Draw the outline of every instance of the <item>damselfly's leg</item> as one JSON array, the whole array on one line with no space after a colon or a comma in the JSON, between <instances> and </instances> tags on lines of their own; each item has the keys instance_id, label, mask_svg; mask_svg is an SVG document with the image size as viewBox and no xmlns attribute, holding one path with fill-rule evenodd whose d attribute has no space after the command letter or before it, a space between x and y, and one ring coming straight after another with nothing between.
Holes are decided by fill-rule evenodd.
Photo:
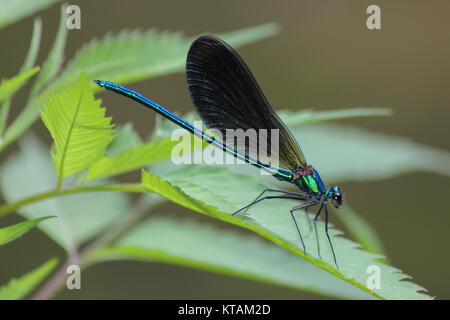
<instances>
[{"instance_id":1,"label":"damselfly's leg","mask_svg":"<svg viewBox=\"0 0 450 320\"><path fill-rule=\"evenodd\" d=\"M291 199L295 200L304 201L304 198L297 197L281 196L267 196L253 202L246 206L233 213L232 216L233 216L240 212L257 203L267 199Z\"/></svg>"},{"instance_id":2,"label":"damselfly's leg","mask_svg":"<svg viewBox=\"0 0 450 320\"><path fill-rule=\"evenodd\" d=\"M301 233L300 229L296 221L295 217L293 213L294 212L298 210L305 209L316 205L320 202L317 200L314 201L310 203L301 205L290 210L290 213L295 225L301 241L304 251L305 255L306 253L306 249Z\"/></svg>"},{"instance_id":3,"label":"damselfly's leg","mask_svg":"<svg viewBox=\"0 0 450 320\"><path fill-rule=\"evenodd\" d=\"M309 228L309 233L312 229L312 227L310 219L309 220L308 209L310 207L305 207L307 208L304 208L306 220L307 220Z\"/></svg>"},{"instance_id":4,"label":"damselfly's leg","mask_svg":"<svg viewBox=\"0 0 450 320\"><path fill-rule=\"evenodd\" d=\"M290 195L299 196L307 198L311 198L311 196L305 193L301 193L288 191L284 190L270 189L265 189L264 191L260 193L260 194L255 200L259 199L264 193L269 192L276 192Z\"/></svg>"},{"instance_id":5,"label":"damselfly's leg","mask_svg":"<svg viewBox=\"0 0 450 320\"><path fill-rule=\"evenodd\" d=\"M265 189L265 190L261 192L247 208L245 208L245 212L247 211L247 209L259 199L260 199L263 194L267 192L276 192L284 194L293 195L299 197L303 197L306 199L302 201L304 201L309 200L311 196L307 194L288 191L283 190L269 189ZM239 210L239 211L244 209L244 208L243 208Z\"/></svg>"},{"instance_id":6,"label":"damselfly's leg","mask_svg":"<svg viewBox=\"0 0 450 320\"><path fill-rule=\"evenodd\" d=\"M326 201L323 201L314 219L314 226L316 237L318 253L319 258L322 259L321 257L320 250L320 244L318 234L316 222L319 216L324 205L324 202Z\"/></svg>"},{"instance_id":7,"label":"damselfly's leg","mask_svg":"<svg viewBox=\"0 0 450 320\"><path fill-rule=\"evenodd\" d=\"M287 191L282 190L266 189L252 202L248 205L238 210L232 214L233 216L242 211L247 209L257 203L263 200L268 199L291 199L303 201L306 201L310 199L310 196L306 195L306 194ZM292 195L292 197L282 196L268 196L261 198L260 197L266 192L278 192L283 194Z\"/></svg>"},{"instance_id":8,"label":"damselfly's leg","mask_svg":"<svg viewBox=\"0 0 450 320\"><path fill-rule=\"evenodd\" d=\"M324 200L325 206L325 229L327 237L329 241L330 247L332 251L332 256L333 254L334 261L338 270L340 270L339 269L333 246L328 232L328 216L327 205L327 201L326 199Z\"/></svg>"}]
</instances>

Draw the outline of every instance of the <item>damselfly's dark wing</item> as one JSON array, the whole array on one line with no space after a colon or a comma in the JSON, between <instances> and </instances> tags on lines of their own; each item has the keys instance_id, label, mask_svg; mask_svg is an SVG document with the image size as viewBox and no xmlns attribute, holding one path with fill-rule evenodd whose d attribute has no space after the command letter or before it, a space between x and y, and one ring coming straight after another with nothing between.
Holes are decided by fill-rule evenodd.
<instances>
[{"instance_id":1,"label":"damselfly's dark wing","mask_svg":"<svg viewBox=\"0 0 450 320\"><path fill-rule=\"evenodd\" d=\"M226 129L241 129L245 130L252 129L268 129L267 147L270 151L270 129L279 129L279 145L278 149L280 168L292 171L304 168L306 164L304 156L297 142L288 129L271 107L248 67L239 55L228 44L214 36L207 35L200 37L193 42L188 52L186 69L188 86L195 107L203 122L211 129L218 129L225 138ZM257 150L246 148L246 152L254 158L258 159Z\"/></svg>"}]
</instances>

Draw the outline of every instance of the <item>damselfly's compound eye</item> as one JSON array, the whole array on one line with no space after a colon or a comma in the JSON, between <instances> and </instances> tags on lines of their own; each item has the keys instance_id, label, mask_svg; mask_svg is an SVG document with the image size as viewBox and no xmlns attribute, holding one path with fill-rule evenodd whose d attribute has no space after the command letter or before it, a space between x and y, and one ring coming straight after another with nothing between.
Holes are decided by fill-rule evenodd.
<instances>
[{"instance_id":1,"label":"damselfly's compound eye","mask_svg":"<svg viewBox=\"0 0 450 320\"><path fill-rule=\"evenodd\" d=\"M332 197L331 196L333 205L337 208L342 205L344 198L343 200L343 195L341 191L340 191L338 187L335 186L331 189L333 190Z\"/></svg>"}]
</instances>

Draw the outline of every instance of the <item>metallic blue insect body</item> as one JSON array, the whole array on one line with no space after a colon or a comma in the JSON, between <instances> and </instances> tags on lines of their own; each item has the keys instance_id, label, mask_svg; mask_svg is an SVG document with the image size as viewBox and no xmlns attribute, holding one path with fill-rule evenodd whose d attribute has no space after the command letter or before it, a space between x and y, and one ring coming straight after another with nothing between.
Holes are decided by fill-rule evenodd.
<instances>
[{"instance_id":1,"label":"metallic blue insect body","mask_svg":"<svg viewBox=\"0 0 450 320\"><path fill-rule=\"evenodd\" d=\"M268 172L278 179L294 184L301 192L294 192L282 190L266 189L251 203L237 211L234 215L266 199L293 199L306 202L291 209L290 213L306 254L306 249L302 236L294 215L295 211L320 205L313 221L317 236L316 222L323 208L325 213L325 229L336 266L337 262L332 243L328 233L328 213L327 204L329 199L337 209L343 202L343 195L338 186L326 187L315 168L308 164L297 142L288 129L271 107L249 69L237 53L226 43L214 36L207 35L200 37L194 41L189 50L186 67L188 85L194 105L203 122L210 128L218 130L225 136L227 129L274 129L279 130L279 153L280 167L274 167L259 160L258 155L251 152L241 152L197 128L153 101L134 91L120 85L107 81L94 80L99 86L129 98L155 111L174 123L207 142L230 154L256 167ZM267 193L277 193L282 195L262 196Z\"/></svg>"}]
</instances>

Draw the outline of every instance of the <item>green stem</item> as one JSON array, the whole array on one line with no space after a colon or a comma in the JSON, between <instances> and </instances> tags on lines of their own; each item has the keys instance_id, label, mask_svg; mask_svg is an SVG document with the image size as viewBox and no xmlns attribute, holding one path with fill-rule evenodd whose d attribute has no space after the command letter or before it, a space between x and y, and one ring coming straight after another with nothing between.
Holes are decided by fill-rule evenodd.
<instances>
[{"instance_id":1,"label":"green stem","mask_svg":"<svg viewBox=\"0 0 450 320\"><path fill-rule=\"evenodd\" d=\"M9 101L6 101L2 104L0 112L0 136L2 136L5 128L9 113L10 108L11 100L7 100Z\"/></svg>"},{"instance_id":2,"label":"green stem","mask_svg":"<svg viewBox=\"0 0 450 320\"><path fill-rule=\"evenodd\" d=\"M51 191L45 192L28 197L23 199L16 202L6 204L0 207L0 217L6 216L7 214L11 213L24 206L53 197L57 197L69 194L87 192L105 192L109 191L142 193L149 191L145 187L139 184L113 184L109 185L82 186L59 190L57 189Z\"/></svg>"}]
</instances>

